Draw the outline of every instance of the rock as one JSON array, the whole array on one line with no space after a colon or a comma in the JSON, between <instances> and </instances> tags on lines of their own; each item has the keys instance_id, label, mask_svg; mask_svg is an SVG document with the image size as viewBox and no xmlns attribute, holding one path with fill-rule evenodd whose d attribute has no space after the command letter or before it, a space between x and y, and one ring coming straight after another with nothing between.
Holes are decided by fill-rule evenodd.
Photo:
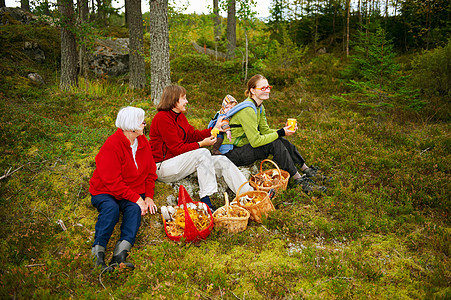
<instances>
[{"instance_id":1,"label":"rock","mask_svg":"<svg viewBox=\"0 0 451 300\"><path fill-rule=\"evenodd\" d=\"M42 77L37 73L29 73L27 76L30 80L39 84L44 84L44 81Z\"/></svg>"},{"instance_id":2,"label":"rock","mask_svg":"<svg viewBox=\"0 0 451 300\"><path fill-rule=\"evenodd\" d=\"M317 51L317 54L323 54L327 53L327 52L325 47L321 47L323 48L319 48Z\"/></svg>"},{"instance_id":3,"label":"rock","mask_svg":"<svg viewBox=\"0 0 451 300\"><path fill-rule=\"evenodd\" d=\"M29 57L33 60L39 63L44 63L46 58L45 55L44 51L39 47L38 43L33 41L34 42L25 41L24 44L23 52Z\"/></svg>"},{"instance_id":4,"label":"rock","mask_svg":"<svg viewBox=\"0 0 451 300\"><path fill-rule=\"evenodd\" d=\"M96 39L95 50L90 59L89 68L93 71L98 75L103 75L116 76L128 73L129 67L129 38L119 38L114 40L110 39Z\"/></svg>"},{"instance_id":5,"label":"rock","mask_svg":"<svg viewBox=\"0 0 451 300\"><path fill-rule=\"evenodd\" d=\"M30 24L33 20L37 20L38 17L18 7L14 8L10 7L4 7L0 8L0 15L1 25L12 24Z\"/></svg>"},{"instance_id":6,"label":"rock","mask_svg":"<svg viewBox=\"0 0 451 300\"><path fill-rule=\"evenodd\" d=\"M41 15L43 16L37 16L18 7L12 8L14 7L2 7L0 10L0 25L15 24L29 24L39 22L37 23L44 24L54 26L57 24L59 19L49 16Z\"/></svg>"}]
</instances>

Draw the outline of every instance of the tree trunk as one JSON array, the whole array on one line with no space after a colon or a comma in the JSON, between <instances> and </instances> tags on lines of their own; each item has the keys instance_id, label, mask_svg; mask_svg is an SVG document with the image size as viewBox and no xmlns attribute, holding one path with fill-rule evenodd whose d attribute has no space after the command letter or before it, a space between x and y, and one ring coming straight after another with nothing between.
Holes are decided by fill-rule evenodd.
<instances>
[{"instance_id":1,"label":"tree trunk","mask_svg":"<svg viewBox=\"0 0 451 300\"><path fill-rule=\"evenodd\" d=\"M125 25L128 25L129 24L128 15L128 8L129 10L128 6L129 0L125 0L124 8L125 10L125 14L124 12L125 18Z\"/></svg>"},{"instance_id":2,"label":"tree trunk","mask_svg":"<svg viewBox=\"0 0 451 300\"><path fill-rule=\"evenodd\" d=\"M219 41L221 32L220 27L221 25L219 11L219 7L218 0L213 0L213 12L215 16L214 18L214 22L215 42L216 43Z\"/></svg>"},{"instance_id":3,"label":"tree trunk","mask_svg":"<svg viewBox=\"0 0 451 300\"><path fill-rule=\"evenodd\" d=\"M151 99L156 106L160 102L160 98L165 87L171 83L170 76L169 47L168 11L168 0L150 0L150 34L151 68Z\"/></svg>"},{"instance_id":4,"label":"tree trunk","mask_svg":"<svg viewBox=\"0 0 451 300\"><path fill-rule=\"evenodd\" d=\"M21 8L26 11L29 12L30 10L29 0L21 0Z\"/></svg>"},{"instance_id":5,"label":"tree trunk","mask_svg":"<svg viewBox=\"0 0 451 300\"><path fill-rule=\"evenodd\" d=\"M347 0L347 14L346 31L346 55L348 58L349 54L349 41L350 35L349 37L350 25L350 4L351 0Z\"/></svg>"},{"instance_id":6,"label":"tree trunk","mask_svg":"<svg viewBox=\"0 0 451 300\"><path fill-rule=\"evenodd\" d=\"M236 0L229 0L228 6L227 25L227 41L228 39L227 52L228 58L234 59L233 58L235 57L236 39L236 17L235 19L236 11Z\"/></svg>"},{"instance_id":7,"label":"tree trunk","mask_svg":"<svg viewBox=\"0 0 451 300\"><path fill-rule=\"evenodd\" d=\"M146 80L145 75L144 44L143 46L143 23L141 9L141 0L129 0L128 2L129 32L130 46L129 64L130 72L129 87L132 89L141 89L145 87Z\"/></svg>"},{"instance_id":8,"label":"tree trunk","mask_svg":"<svg viewBox=\"0 0 451 300\"><path fill-rule=\"evenodd\" d=\"M47 0L45 0L43 3L43 14L47 16L50 16L50 13L49 4Z\"/></svg>"},{"instance_id":9,"label":"tree trunk","mask_svg":"<svg viewBox=\"0 0 451 300\"><path fill-rule=\"evenodd\" d=\"M61 20L64 20L61 26L61 66L60 89L63 90L69 90L73 87L77 86L77 54L75 34L70 30L74 28L75 20L74 9L72 0L59 0L58 3L61 16Z\"/></svg>"},{"instance_id":10,"label":"tree trunk","mask_svg":"<svg viewBox=\"0 0 451 300\"><path fill-rule=\"evenodd\" d=\"M0 8L5 7L6 7L5 0L0 0Z\"/></svg>"},{"instance_id":11,"label":"tree trunk","mask_svg":"<svg viewBox=\"0 0 451 300\"><path fill-rule=\"evenodd\" d=\"M244 32L245 36L245 72L244 81L247 81L248 73L248 37L246 27Z\"/></svg>"},{"instance_id":12,"label":"tree trunk","mask_svg":"<svg viewBox=\"0 0 451 300\"><path fill-rule=\"evenodd\" d=\"M87 44L87 40L84 33L80 37L79 48L79 66L80 64L79 72L80 76L87 78L88 74L88 59ZM88 22L88 17L89 11L88 4L88 0L78 0L79 16L79 20L80 28L84 28Z\"/></svg>"}]
</instances>

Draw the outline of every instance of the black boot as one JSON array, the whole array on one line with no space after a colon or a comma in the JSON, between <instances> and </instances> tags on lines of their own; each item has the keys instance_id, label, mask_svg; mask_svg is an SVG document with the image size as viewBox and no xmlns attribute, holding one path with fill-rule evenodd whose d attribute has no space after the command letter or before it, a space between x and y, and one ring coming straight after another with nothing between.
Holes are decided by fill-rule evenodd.
<instances>
[{"instance_id":1,"label":"black boot","mask_svg":"<svg viewBox=\"0 0 451 300\"><path fill-rule=\"evenodd\" d=\"M92 255L94 260L95 258L95 267L100 267L102 271L106 270L107 272L112 271L112 269L106 265L105 260L105 247L99 245L95 245L92 249Z\"/></svg>"},{"instance_id":2,"label":"black boot","mask_svg":"<svg viewBox=\"0 0 451 300\"><path fill-rule=\"evenodd\" d=\"M118 241L114 250L112 259L109 265L111 267L119 267L122 262L126 267L127 267L132 269L133 271L134 267L135 266L131 263L125 261L128 255L128 253L131 249L132 245L127 241L125 240L121 240L123 241Z\"/></svg>"},{"instance_id":3,"label":"black boot","mask_svg":"<svg viewBox=\"0 0 451 300\"><path fill-rule=\"evenodd\" d=\"M210 199L209 196L206 196L200 199L200 201L204 203L208 206L209 206L210 209L212 213L216 210L216 207L212 204Z\"/></svg>"},{"instance_id":4,"label":"black boot","mask_svg":"<svg viewBox=\"0 0 451 300\"><path fill-rule=\"evenodd\" d=\"M222 154L219 150L219 149L222 144L224 139L218 135L217 138L216 142L213 144L212 153L214 155L222 155Z\"/></svg>"}]
</instances>

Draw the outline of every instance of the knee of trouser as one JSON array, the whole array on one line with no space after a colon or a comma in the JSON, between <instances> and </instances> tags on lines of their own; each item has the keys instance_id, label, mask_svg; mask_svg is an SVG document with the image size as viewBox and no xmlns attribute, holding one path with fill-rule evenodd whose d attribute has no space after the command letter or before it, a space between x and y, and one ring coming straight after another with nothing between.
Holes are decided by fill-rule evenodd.
<instances>
[{"instance_id":1,"label":"knee of trouser","mask_svg":"<svg viewBox=\"0 0 451 300\"><path fill-rule=\"evenodd\" d=\"M135 203L132 204L134 205L131 205L126 209L130 210L131 215L137 215L141 216L141 209L139 205Z\"/></svg>"},{"instance_id":2,"label":"knee of trouser","mask_svg":"<svg viewBox=\"0 0 451 300\"><path fill-rule=\"evenodd\" d=\"M211 160L212 157L210 151L208 149L204 148L197 149L198 153L197 157L199 161Z\"/></svg>"},{"instance_id":3,"label":"knee of trouser","mask_svg":"<svg viewBox=\"0 0 451 300\"><path fill-rule=\"evenodd\" d=\"M108 218L112 220L118 220L120 215L120 211L119 206L115 203L107 203L109 204L104 204L102 205L100 213Z\"/></svg>"}]
</instances>

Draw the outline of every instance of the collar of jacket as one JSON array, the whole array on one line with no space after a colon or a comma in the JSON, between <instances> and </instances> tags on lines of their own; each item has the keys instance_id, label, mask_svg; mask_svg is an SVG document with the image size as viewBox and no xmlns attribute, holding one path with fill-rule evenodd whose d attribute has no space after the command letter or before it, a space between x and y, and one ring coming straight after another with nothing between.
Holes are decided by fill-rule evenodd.
<instances>
[{"instance_id":1,"label":"collar of jacket","mask_svg":"<svg viewBox=\"0 0 451 300\"><path fill-rule=\"evenodd\" d=\"M122 129L118 128L116 132L115 131L115 135L117 135L120 140L124 145L125 146L130 148L131 144L128 138L124 134ZM137 137L138 141L138 149L140 149L144 147L143 138L145 139L144 135L142 135Z\"/></svg>"}]
</instances>

